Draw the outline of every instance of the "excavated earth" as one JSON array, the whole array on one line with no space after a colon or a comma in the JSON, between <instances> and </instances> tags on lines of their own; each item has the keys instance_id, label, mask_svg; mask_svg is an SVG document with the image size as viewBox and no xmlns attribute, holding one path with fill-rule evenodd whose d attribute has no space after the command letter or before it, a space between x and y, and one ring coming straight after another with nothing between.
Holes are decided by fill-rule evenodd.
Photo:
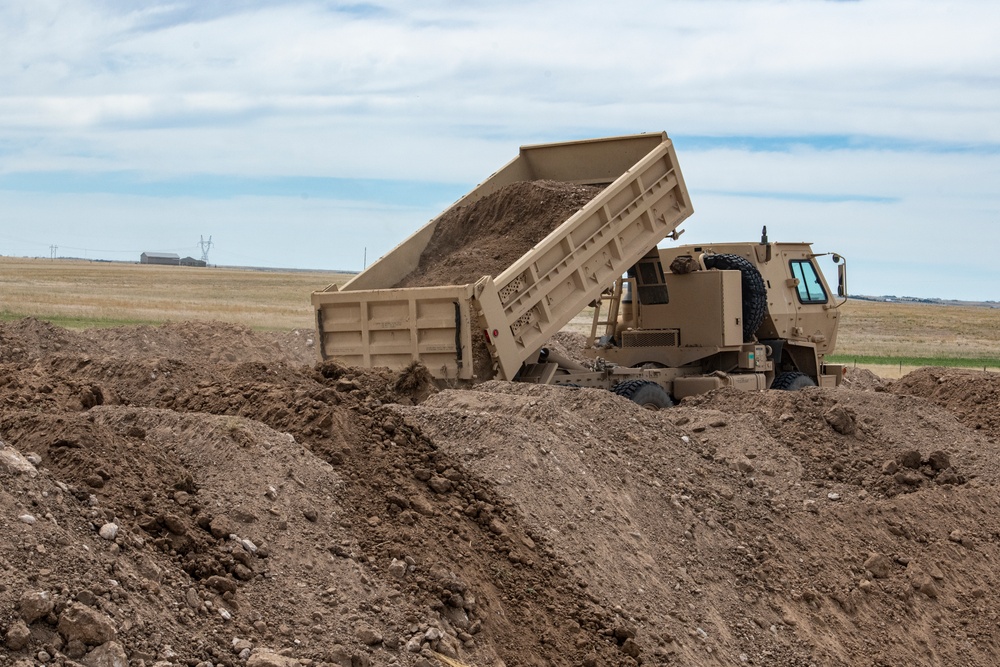
<instances>
[{"instance_id":1,"label":"excavated earth","mask_svg":"<svg viewBox=\"0 0 1000 667\"><path fill-rule=\"evenodd\" d=\"M212 666L653 665L997 665L1000 603L1000 495L998 489L1000 375L925 368L892 383L858 370L838 389L748 393L720 390L660 412L645 411L609 392L493 382L438 392L418 366L400 374L314 363L313 332L257 333L228 324L192 323L72 332L30 319L0 325L0 665ZM555 345L574 346L566 334Z\"/></svg>"},{"instance_id":2,"label":"excavated earth","mask_svg":"<svg viewBox=\"0 0 1000 667\"><path fill-rule=\"evenodd\" d=\"M599 186L583 185L547 180L513 182L467 206L456 206L442 214L415 270L398 283L395 287L408 287L469 284L487 275L496 277L525 254L536 244L588 203L603 189Z\"/></svg>"}]
</instances>

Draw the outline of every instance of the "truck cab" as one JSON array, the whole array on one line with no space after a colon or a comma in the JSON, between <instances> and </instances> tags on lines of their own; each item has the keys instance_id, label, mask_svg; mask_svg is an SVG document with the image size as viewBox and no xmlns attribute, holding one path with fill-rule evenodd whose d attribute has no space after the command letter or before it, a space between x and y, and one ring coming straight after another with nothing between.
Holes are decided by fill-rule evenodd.
<instances>
[{"instance_id":1,"label":"truck cab","mask_svg":"<svg viewBox=\"0 0 1000 667\"><path fill-rule=\"evenodd\" d=\"M769 243L764 233L761 242L682 245L651 250L623 278L620 285L605 293L609 310L616 313L613 323L598 307L587 355L619 366L647 369L678 398L722 385L761 389L795 383L796 389L804 385L837 386L843 374L843 367L824 364L824 356L834 349L842 300L829 287L816 261L819 256L808 243ZM834 256L841 265L839 295L843 295L846 278L841 258Z\"/></svg>"}]
</instances>

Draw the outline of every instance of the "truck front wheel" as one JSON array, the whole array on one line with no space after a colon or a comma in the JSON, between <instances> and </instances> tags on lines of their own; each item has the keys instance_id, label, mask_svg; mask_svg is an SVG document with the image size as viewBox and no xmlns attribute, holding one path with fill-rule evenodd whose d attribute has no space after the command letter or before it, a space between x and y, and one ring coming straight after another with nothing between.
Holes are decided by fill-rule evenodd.
<instances>
[{"instance_id":1,"label":"truck front wheel","mask_svg":"<svg viewBox=\"0 0 1000 667\"><path fill-rule=\"evenodd\" d=\"M628 399L649 410L658 410L671 407L675 404L670 396L663 387L654 382L646 380L627 380L616 385L611 389L614 393Z\"/></svg>"},{"instance_id":2,"label":"truck front wheel","mask_svg":"<svg viewBox=\"0 0 1000 667\"><path fill-rule=\"evenodd\" d=\"M809 376L803 373L795 371L796 372L785 372L778 375L774 380L770 388L778 390L797 391L809 387L813 387L817 386L815 381Z\"/></svg>"}]
</instances>

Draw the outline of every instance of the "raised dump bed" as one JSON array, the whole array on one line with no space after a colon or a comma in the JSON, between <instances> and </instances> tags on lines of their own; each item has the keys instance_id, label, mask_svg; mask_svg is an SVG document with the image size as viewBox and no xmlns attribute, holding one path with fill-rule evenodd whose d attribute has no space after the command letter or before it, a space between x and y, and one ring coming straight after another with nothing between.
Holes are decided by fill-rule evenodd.
<instances>
[{"instance_id":1,"label":"raised dump bed","mask_svg":"<svg viewBox=\"0 0 1000 667\"><path fill-rule=\"evenodd\" d=\"M321 356L355 366L401 368L420 360L438 380L474 381L515 378L523 362L533 356L550 338L693 212L672 144L665 132L521 147L518 156L347 284L313 293ZM521 235L532 228L534 208L512 218L509 207L498 213L489 198L503 196L504 189L525 181L545 181L552 185L599 186L581 195L586 203L563 220L544 220L553 229L494 277L486 272L479 278L463 274L460 284L398 287L435 260L443 229L472 243L483 233L471 216L478 204L509 223L510 243L525 242ZM464 258L476 259L475 251Z\"/></svg>"}]
</instances>

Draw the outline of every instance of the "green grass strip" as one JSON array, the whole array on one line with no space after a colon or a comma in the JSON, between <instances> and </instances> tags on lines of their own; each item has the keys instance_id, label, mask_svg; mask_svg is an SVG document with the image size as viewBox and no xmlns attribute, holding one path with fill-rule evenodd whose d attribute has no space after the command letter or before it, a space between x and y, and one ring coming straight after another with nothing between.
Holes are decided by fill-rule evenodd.
<instances>
[{"instance_id":1,"label":"green grass strip","mask_svg":"<svg viewBox=\"0 0 1000 667\"><path fill-rule=\"evenodd\" d=\"M828 355L825 360L831 363L845 364L849 365L853 363L870 365L903 366L934 366L956 368L1000 368L1000 358L964 358L942 357L876 356L844 355Z\"/></svg>"},{"instance_id":2,"label":"green grass strip","mask_svg":"<svg viewBox=\"0 0 1000 667\"><path fill-rule=\"evenodd\" d=\"M58 315L36 315L13 313L6 311L0 311L0 322L11 322L31 317L65 329L78 330L146 325L156 327L171 322L176 322L181 320L163 319L92 318L62 316ZM282 328L262 325L249 326L251 330L261 332L286 331ZM217 320L225 322L227 320Z\"/></svg>"},{"instance_id":3,"label":"green grass strip","mask_svg":"<svg viewBox=\"0 0 1000 667\"><path fill-rule=\"evenodd\" d=\"M157 326L165 322L161 320L153 320L106 318L89 318L54 315L32 315L13 313L3 310L0 314L0 321L5 322L15 321L30 317L67 329L109 328L122 326L147 325Z\"/></svg>"}]
</instances>

